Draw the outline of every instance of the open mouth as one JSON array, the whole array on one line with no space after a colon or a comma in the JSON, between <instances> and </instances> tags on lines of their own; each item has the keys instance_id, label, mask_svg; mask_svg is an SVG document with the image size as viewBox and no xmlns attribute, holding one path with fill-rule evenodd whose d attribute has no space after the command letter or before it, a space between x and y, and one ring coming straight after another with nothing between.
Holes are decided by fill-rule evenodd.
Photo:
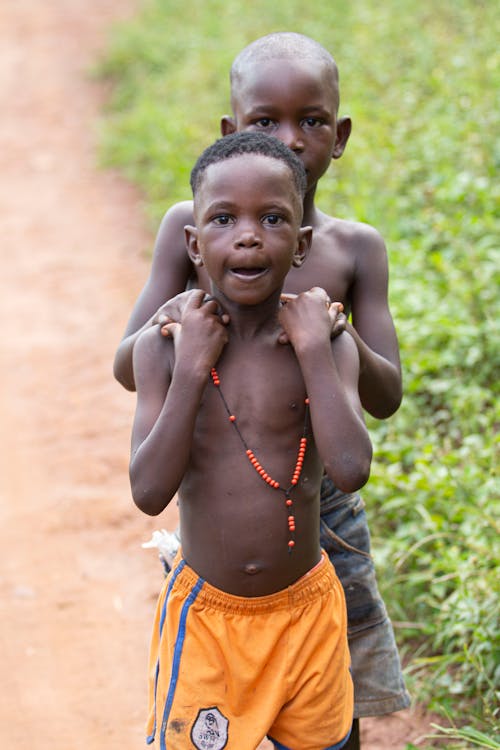
<instances>
[{"instance_id":1,"label":"open mouth","mask_svg":"<svg viewBox=\"0 0 500 750\"><path fill-rule=\"evenodd\" d=\"M257 278L266 273L267 269L264 267L236 267L231 269L231 273L239 278L251 280Z\"/></svg>"}]
</instances>

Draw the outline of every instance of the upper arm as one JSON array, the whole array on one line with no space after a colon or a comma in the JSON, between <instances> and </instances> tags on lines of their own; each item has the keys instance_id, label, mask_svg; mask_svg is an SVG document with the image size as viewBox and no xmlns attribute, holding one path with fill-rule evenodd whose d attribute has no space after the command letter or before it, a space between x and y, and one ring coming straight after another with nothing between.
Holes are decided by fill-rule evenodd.
<instances>
[{"instance_id":1,"label":"upper arm","mask_svg":"<svg viewBox=\"0 0 500 750\"><path fill-rule=\"evenodd\" d=\"M358 390L359 366L359 357L356 345L352 337L348 332L345 331L333 339L332 338L331 344L333 356L340 379L351 406L358 415L364 420L363 413Z\"/></svg>"},{"instance_id":2,"label":"upper arm","mask_svg":"<svg viewBox=\"0 0 500 750\"><path fill-rule=\"evenodd\" d=\"M132 431L132 455L151 432L163 408L170 383L173 353L173 344L171 340L162 336L158 327L154 326L148 329L140 335L135 344L133 356L134 375L137 393L137 402Z\"/></svg>"},{"instance_id":3,"label":"upper arm","mask_svg":"<svg viewBox=\"0 0 500 750\"><path fill-rule=\"evenodd\" d=\"M151 318L161 305L179 293L185 290L193 271L192 265L187 252L185 241L184 226L193 223L192 202L187 201L176 204L167 211L162 221L156 238L151 267L149 276L135 304L127 325L124 338L135 332Z\"/></svg>"},{"instance_id":4,"label":"upper arm","mask_svg":"<svg viewBox=\"0 0 500 750\"><path fill-rule=\"evenodd\" d=\"M399 350L397 337L388 301L388 278L389 274L387 253L384 241L375 229L366 225L357 225L355 242L356 258L355 276L351 291L351 301L352 323L360 338L375 352L386 359L399 368Z\"/></svg>"}]
</instances>

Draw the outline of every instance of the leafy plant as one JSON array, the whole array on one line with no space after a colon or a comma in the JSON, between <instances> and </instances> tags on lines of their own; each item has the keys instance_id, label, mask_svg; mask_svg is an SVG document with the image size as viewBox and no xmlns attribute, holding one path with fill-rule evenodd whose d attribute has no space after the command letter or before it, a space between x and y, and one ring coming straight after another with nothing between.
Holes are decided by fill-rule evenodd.
<instances>
[{"instance_id":1,"label":"leafy plant","mask_svg":"<svg viewBox=\"0 0 500 750\"><path fill-rule=\"evenodd\" d=\"M472 747L490 748L492 750L500 750L500 742L496 739L488 736L470 726L466 726L460 729L456 727L442 727L438 725L433 725L438 733L430 737L442 738L445 737L452 741L465 741L467 744L454 744L455 748ZM450 743L446 743L448 747L451 747Z\"/></svg>"},{"instance_id":2,"label":"leafy plant","mask_svg":"<svg viewBox=\"0 0 500 750\"><path fill-rule=\"evenodd\" d=\"M381 588L395 623L413 692L446 716L451 726L436 728L449 747L497 747L500 663L498 607L499 519L498 451L500 346L498 244L499 228L500 111L494 98L500 84L496 4L466 0L437 4L428 0L360 0L356 3L320 2L306 9L295 0L271 5L260 0L244 6L215 0L185 0L181 7L172 0L150 0L137 19L117 29L98 73L112 81L112 95L102 128L103 162L120 166L144 190L155 225L170 203L189 197L188 173L199 152L218 135L219 116L229 111L228 69L235 54L252 39L278 29L296 30L316 38L336 55L341 75L341 114L351 114L355 126L346 152L320 182L317 202L332 214L376 225L387 241L391 267L390 301L400 340L406 397L397 415L383 422L369 421L376 455L369 484L364 488Z\"/></svg>"}]
</instances>

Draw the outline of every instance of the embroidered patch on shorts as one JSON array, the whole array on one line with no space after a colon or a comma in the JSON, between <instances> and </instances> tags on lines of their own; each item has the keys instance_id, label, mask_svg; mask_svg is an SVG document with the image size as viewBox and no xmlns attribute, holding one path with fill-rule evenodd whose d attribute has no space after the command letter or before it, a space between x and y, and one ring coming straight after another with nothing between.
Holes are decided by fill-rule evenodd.
<instances>
[{"instance_id":1,"label":"embroidered patch on shorts","mask_svg":"<svg viewBox=\"0 0 500 750\"><path fill-rule=\"evenodd\" d=\"M221 750L226 746L228 738L228 728L229 720L215 707L211 707L199 711L191 731L191 739L195 747L199 750Z\"/></svg>"}]
</instances>

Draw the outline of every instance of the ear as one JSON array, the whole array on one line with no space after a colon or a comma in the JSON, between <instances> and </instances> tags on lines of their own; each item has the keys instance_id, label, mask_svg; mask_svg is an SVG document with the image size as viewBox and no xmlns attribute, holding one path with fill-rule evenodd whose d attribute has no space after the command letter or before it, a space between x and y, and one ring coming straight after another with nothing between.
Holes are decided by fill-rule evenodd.
<instances>
[{"instance_id":1,"label":"ear","mask_svg":"<svg viewBox=\"0 0 500 750\"><path fill-rule=\"evenodd\" d=\"M196 227L188 225L184 227L185 238L188 256L193 264L198 267L203 266L203 261L199 250L198 241L198 233Z\"/></svg>"},{"instance_id":2,"label":"ear","mask_svg":"<svg viewBox=\"0 0 500 750\"><path fill-rule=\"evenodd\" d=\"M220 126L222 137L236 132L237 128L234 118L228 115L224 115L221 119Z\"/></svg>"},{"instance_id":3,"label":"ear","mask_svg":"<svg viewBox=\"0 0 500 750\"><path fill-rule=\"evenodd\" d=\"M341 157L343 153L351 132L352 124L351 118L347 117L342 117L337 122L337 128L336 139L332 155L333 160Z\"/></svg>"},{"instance_id":4,"label":"ear","mask_svg":"<svg viewBox=\"0 0 500 750\"><path fill-rule=\"evenodd\" d=\"M313 231L311 226L301 227L299 231L297 247L294 254L292 262L292 266L298 268L303 264L307 257L312 243L312 235Z\"/></svg>"}]
</instances>

